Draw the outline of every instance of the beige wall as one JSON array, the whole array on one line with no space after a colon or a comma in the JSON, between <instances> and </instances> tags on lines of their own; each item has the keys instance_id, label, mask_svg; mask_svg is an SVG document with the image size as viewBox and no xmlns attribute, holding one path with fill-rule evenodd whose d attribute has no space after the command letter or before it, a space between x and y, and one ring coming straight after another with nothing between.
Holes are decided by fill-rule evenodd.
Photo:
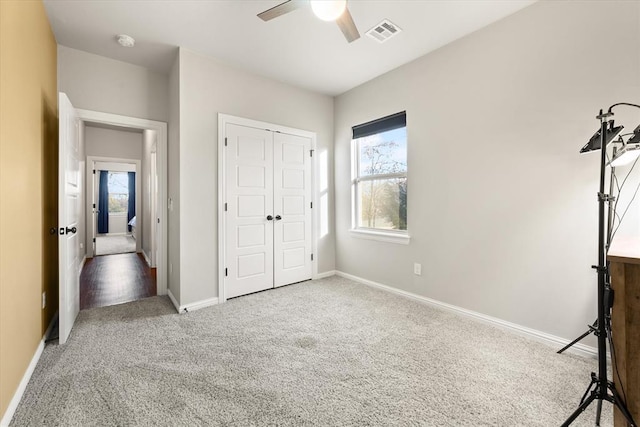
<instances>
[{"instance_id":1,"label":"beige wall","mask_svg":"<svg viewBox=\"0 0 640 427\"><path fill-rule=\"evenodd\" d=\"M338 270L568 339L578 336L596 317L596 275L590 267L596 260L598 155L578 155L578 151L598 127L597 111L619 101L636 102L640 99L640 1L540 1L515 14L337 97L335 105L336 264ZM351 218L351 126L403 110L407 110L408 140L408 226L412 241L406 246L360 239L350 236ZM619 108L615 119L631 130L640 122L638 110ZM638 211L627 213L627 233L638 232ZM413 263L422 263L422 276L413 275ZM609 65L598 65L602 55L608 57ZM636 185L627 183L627 194L633 194Z\"/></svg>"},{"instance_id":2,"label":"beige wall","mask_svg":"<svg viewBox=\"0 0 640 427\"><path fill-rule=\"evenodd\" d=\"M41 1L0 1L0 414L4 414L57 306L57 251L57 238L48 236L48 229L57 222L57 103L56 44ZM41 309L41 292L48 289L48 309Z\"/></svg>"}]
</instances>

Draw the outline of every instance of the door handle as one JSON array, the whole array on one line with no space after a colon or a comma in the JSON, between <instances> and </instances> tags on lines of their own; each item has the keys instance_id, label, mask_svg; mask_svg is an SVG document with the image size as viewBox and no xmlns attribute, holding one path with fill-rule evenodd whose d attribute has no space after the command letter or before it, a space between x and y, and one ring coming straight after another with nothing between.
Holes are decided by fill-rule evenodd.
<instances>
[{"instance_id":1,"label":"door handle","mask_svg":"<svg viewBox=\"0 0 640 427\"><path fill-rule=\"evenodd\" d=\"M279 215L276 215L275 220L279 221L280 220L283 218Z\"/></svg>"},{"instance_id":2,"label":"door handle","mask_svg":"<svg viewBox=\"0 0 640 427\"><path fill-rule=\"evenodd\" d=\"M75 226L71 228L67 227L65 227L65 233L62 233L62 228L61 230L61 234L75 234L77 232L77 228Z\"/></svg>"},{"instance_id":3,"label":"door handle","mask_svg":"<svg viewBox=\"0 0 640 427\"><path fill-rule=\"evenodd\" d=\"M273 216L272 215L269 215L265 218L269 221L272 221L273 220Z\"/></svg>"}]
</instances>

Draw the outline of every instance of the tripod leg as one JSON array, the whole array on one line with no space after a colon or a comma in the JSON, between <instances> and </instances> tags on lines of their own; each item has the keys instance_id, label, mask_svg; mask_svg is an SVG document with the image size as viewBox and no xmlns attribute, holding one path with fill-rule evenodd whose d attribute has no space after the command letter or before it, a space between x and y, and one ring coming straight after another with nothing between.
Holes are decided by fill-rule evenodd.
<instances>
[{"instance_id":1,"label":"tripod leg","mask_svg":"<svg viewBox=\"0 0 640 427\"><path fill-rule=\"evenodd\" d=\"M568 344L557 352L557 354L561 354L566 350L574 345L583 339L591 333L595 331L592 329L597 327L597 319L590 328L590 329Z\"/></svg>"},{"instance_id":2,"label":"tripod leg","mask_svg":"<svg viewBox=\"0 0 640 427\"><path fill-rule=\"evenodd\" d=\"M595 426L600 426L601 415L602 411L602 400L598 398L597 402L596 419Z\"/></svg>"},{"instance_id":3,"label":"tripod leg","mask_svg":"<svg viewBox=\"0 0 640 427\"><path fill-rule=\"evenodd\" d=\"M629 412L624 402L621 398L616 389L614 383L609 383L608 386L612 394L610 399L614 406L618 408L627 421L630 427L639 427L634 421L632 416Z\"/></svg>"},{"instance_id":4,"label":"tripod leg","mask_svg":"<svg viewBox=\"0 0 640 427\"><path fill-rule=\"evenodd\" d=\"M568 427L581 413L585 411L588 406L592 403L595 398L596 393L592 393L571 415L561 426L562 427Z\"/></svg>"}]
</instances>

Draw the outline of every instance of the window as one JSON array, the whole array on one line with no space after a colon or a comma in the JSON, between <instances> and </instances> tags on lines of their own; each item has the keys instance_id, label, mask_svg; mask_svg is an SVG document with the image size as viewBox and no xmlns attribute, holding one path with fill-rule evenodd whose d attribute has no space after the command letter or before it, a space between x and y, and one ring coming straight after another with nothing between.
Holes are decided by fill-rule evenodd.
<instances>
[{"instance_id":1,"label":"window","mask_svg":"<svg viewBox=\"0 0 640 427\"><path fill-rule=\"evenodd\" d=\"M353 231L368 233L372 235L392 235L399 236L402 243L408 242L407 229L407 146L406 113L402 112L380 119L353 127L353 198Z\"/></svg>"},{"instance_id":2,"label":"window","mask_svg":"<svg viewBox=\"0 0 640 427\"><path fill-rule=\"evenodd\" d=\"M127 213L128 211L128 200L129 196L128 183L128 176L127 172L108 172L109 212L110 214Z\"/></svg>"}]
</instances>

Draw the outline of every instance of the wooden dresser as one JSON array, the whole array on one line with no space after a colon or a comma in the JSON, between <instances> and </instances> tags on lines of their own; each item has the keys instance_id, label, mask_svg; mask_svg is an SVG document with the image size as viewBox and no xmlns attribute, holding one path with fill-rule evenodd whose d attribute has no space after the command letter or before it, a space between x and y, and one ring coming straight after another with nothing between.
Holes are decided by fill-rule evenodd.
<instances>
[{"instance_id":1,"label":"wooden dresser","mask_svg":"<svg viewBox=\"0 0 640 427\"><path fill-rule=\"evenodd\" d=\"M627 406L636 423L640 423L640 238L630 239L619 238L615 240L611 246L607 257L610 262L611 285L614 290L614 300L612 312L612 334L617 364L613 370L613 380L618 391L622 395L621 384L626 395ZM627 422L615 408L614 419L614 427L627 427Z\"/></svg>"}]
</instances>

